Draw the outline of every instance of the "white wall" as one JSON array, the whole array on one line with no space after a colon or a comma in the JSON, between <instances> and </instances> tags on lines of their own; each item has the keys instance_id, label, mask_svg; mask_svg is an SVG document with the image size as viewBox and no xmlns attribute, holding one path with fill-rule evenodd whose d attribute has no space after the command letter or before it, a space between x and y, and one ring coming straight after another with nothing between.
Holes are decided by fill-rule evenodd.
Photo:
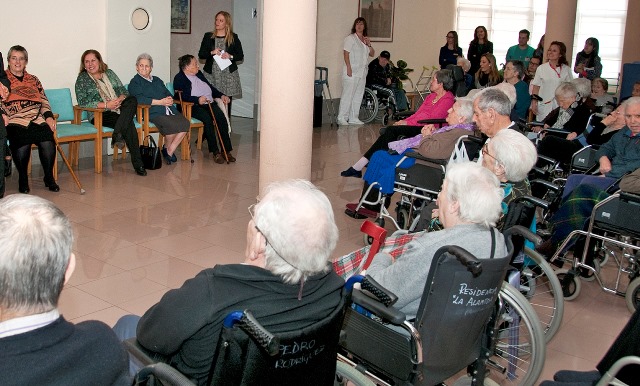
<instances>
[{"instance_id":1,"label":"white wall","mask_svg":"<svg viewBox=\"0 0 640 386\"><path fill-rule=\"evenodd\" d=\"M169 18L170 0L62 0L53 2L48 0L23 0L6 9L22 9L32 27L26 28L23 17L3 17L0 38L0 49L5 57L9 48L17 44L23 45L29 52L29 61L27 71L37 76L45 88L70 88L73 94L75 81L80 67L80 58L85 49L96 49L102 53L105 61L119 76L123 82L127 83L135 73L135 60L138 54L145 51L150 53L154 58L154 74L168 80L169 74L169 36L170 22ZM139 6L150 8L153 19L151 27L147 32L137 33L130 24L130 13Z\"/></svg>"}]
</instances>

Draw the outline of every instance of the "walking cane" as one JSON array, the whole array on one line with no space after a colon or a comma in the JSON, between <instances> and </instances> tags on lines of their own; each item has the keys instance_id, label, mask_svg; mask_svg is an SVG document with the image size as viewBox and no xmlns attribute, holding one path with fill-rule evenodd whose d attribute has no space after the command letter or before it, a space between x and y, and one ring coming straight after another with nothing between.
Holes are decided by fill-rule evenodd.
<instances>
[{"instance_id":1,"label":"walking cane","mask_svg":"<svg viewBox=\"0 0 640 386\"><path fill-rule=\"evenodd\" d=\"M229 159L225 148L223 142L219 128L213 111L212 106L210 101L207 102L211 113L212 120L214 124L214 128L218 138L220 146L221 146L223 154L227 164L229 164Z\"/></svg>"},{"instance_id":2,"label":"walking cane","mask_svg":"<svg viewBox=\"0 0 640 386\"><path fill-rule=\"evenodd\" d=\"M187 144L189 151L189 152L190 161L193 165L194 161L192 154L191 143L190 144L191 136L191 127L189 127L187 139ZM182 98L182 90L175 90L175 92L178 96L179 102L184 115L185 112L183 103ZM191 122L188 123L191 125Z\"/></svg>"},{"instance_id":3,"label":"walking cane","mask_svg":"<svg viewBox=\"0 0 640 386\"><path fill-rule=\"evenodd\" d=\"M86 192L83 188L78 178L70 164L64 152L59 143L55 131L53 136L56 147L64 162L68 168L70 172L72 177L80 190L80 194L82 195Z\"/></svg>"}]
</instances>

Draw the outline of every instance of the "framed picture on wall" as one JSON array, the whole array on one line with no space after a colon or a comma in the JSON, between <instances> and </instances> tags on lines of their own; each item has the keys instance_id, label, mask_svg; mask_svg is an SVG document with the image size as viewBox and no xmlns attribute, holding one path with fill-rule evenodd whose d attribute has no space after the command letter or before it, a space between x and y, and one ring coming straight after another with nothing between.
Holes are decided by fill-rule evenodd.
<instances>
[{"instance_id":1,"label":"framed picture on wall","mask_svg":"<svg viewBox=\"0 0 640 386\"><path fill-rule=\"evenodd\" d=\"M191 34L191 10L192 0L171 0L171 33Z\"/></svg>"},{"instance_id":2,"label":"framed picture on wall","mask_svg":"<svg viewBox=\"0 0 640 386\"><path fill-rule=\"evenodd\" d=\"M393 41L394 14L395 4L395 0L360 0L358 14L367 21L368 36L372 42L373 41L389 42Z\"/></svg>"}]
</instances>

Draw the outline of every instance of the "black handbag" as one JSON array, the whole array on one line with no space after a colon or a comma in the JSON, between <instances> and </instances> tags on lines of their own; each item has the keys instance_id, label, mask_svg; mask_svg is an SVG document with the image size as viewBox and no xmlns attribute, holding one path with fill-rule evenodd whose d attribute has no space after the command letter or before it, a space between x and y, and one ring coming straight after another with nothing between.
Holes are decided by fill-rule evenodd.
<instances>
[{"instance_id":1,"label":"black handbag","mask_svg":"<svg viewBox=\"0 0 640 386\"><path fill-rule=\"evenodd\" d=\"M149 135L144 138L143 143L140 147L140 152L143 163L145 169L149 170L153 170L161 168L162 164L162 159L160 150L152 136ZM145 144L148 143L148 145Z\"/></svg>"}]
</instances>

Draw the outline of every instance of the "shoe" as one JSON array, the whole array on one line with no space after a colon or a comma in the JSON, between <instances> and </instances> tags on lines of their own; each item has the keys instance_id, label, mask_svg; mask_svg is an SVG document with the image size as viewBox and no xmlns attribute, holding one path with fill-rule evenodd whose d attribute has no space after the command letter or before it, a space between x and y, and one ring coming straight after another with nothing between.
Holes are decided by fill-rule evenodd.
<instances>
[{"instance_id":1,"label":"shoe","mask_svg":"<svg viewBox=\"0 0 640 386\"><path fill-rule=\"evenodd\" d=\"M218 164L224 164L225 162L225 160L222 154L220 153L216 153L214 156L214 162Z\"/></svg>"},{"instance_id":2,"label":"shoe","mask_svg":"<svg viewBox=\"0 0 640 386\"><path fill-rule=\"evenodd\" d=\"M229 161L230 162L236 162L236 158L231 155L233 154L229 153L226 153L227 158Z\"/></svg>"},{"instance_id":3,"label":"shoe","mask_svg":"<svg viewBox=\"0 0 640 386\"><path fill-rule=\"evenodd\" d=\"M340 125L345 126L350 124L345 120L340 118L339 118L337 119L337 123L340 127Z\"/></svg>"},{"instance_id":4,"label":"shoe","mask_svg":"<svg viewBox=\"0 0 640 386\"><path fill-rule=\"evenodd\" d=\"M19 178L19 192L24 194L28 194L30 191L29 185L28 183L28 179L25 178L24 180L21 178Z\"/></svg>"},{"instance_id":5,"label":"shoe","mask_svg":"<svg viewBox=\"0 0 640 386\"><path fill-rule=\"evenodd\" d=\"M45 179L44 183L47 188L51 191L54 192L58 192L60 191L60 187L59 186L55 181L51 182L47 182Z\"/></svg>"},{"instance_id":6,"label":"shoe","mask_svg":"<svg viewBox=\"0 0 640 386\"><path fill-rule=\"evenodd\" d=\"M171 155L170 157L165 147L163 146L162 150L161 150L164 160L165 158L165 162L167 165L171 165L172 160L171 159Z\"/></svg>"},{"instance_id":7,"label":"shoe","mask_svg":"<svg viewBox=\"0 0 640 386\"><path fill-rule=\"evenodd\" d=\"M145 176L147 175L147 171L145 170L144 166L139 166L141 167L134 168L135 172L140 176Z\"/></svg>"},{"instance_id":8,"label":"shoe","mask_svg":"<svg viewBox=\"0 0 640 386\"><path fill-rule=\"evenodd\" d=\"M175 162L173 163L177 162L177 158L175 154L175 153L171 155L171 162Z\"/></svg>"},{"instance_id":9,"label":"shoe","mask_svg":"<svg viewBox=\"0 0 640 386\"><path fill-rule=\"evenodd\" d=\"M364 125L364 122L363 122L358 119L354 119L349 121L349 125Z\"/></svg>"},{"instance_id":10,"label":"shoe","mask_svg":"<svg viewBox=\"0 0 640 386\"><path fill-rule=\"evenodd\" d=\"M112 138L111 146L112 148L116 147L121 150L126 146L126 144L122 136L123 135L118 135L114 138Z\"/></svg>"},{"instance_id":11,"label":"shoe","mask_svg":"<svg viewBox=\"0 0 640 386\"><path fill-rule=\"evenodd\" d=\"M346 177L352 177L361 178L362 176L362 172L360 171L355 170L353 167L350 167L346 170L341 172L341 176Z\"/></svg>"}]
</instances>

